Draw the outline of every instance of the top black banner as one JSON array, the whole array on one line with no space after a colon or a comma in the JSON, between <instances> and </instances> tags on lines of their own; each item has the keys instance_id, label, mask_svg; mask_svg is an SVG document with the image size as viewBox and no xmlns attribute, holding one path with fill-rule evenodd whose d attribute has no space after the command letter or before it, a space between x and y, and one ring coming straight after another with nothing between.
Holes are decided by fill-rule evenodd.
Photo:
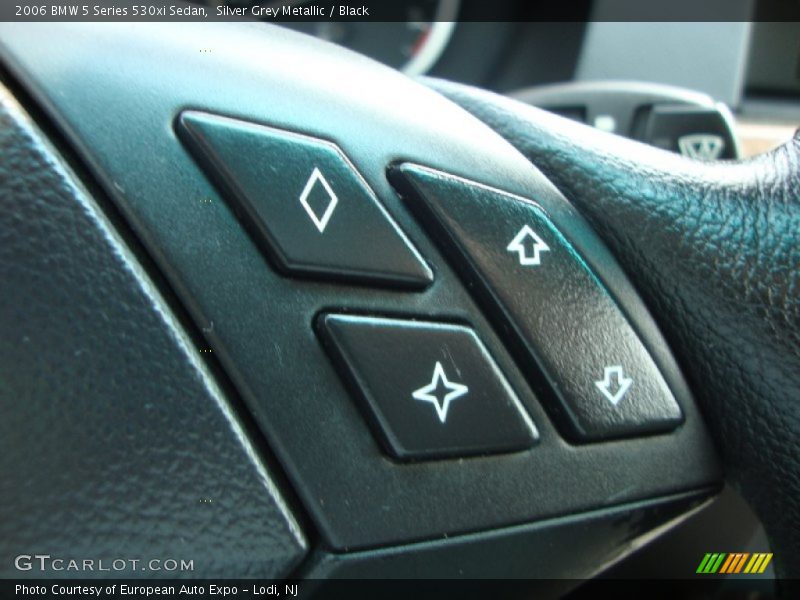
<instances>
[{"instance_id":1,"label":"top black banner","mask_svg":"<svg viewBox=\"0 0 800 600\"><path fill-rule=\"evenodd\" d=\"M637 22L646 21L800 21L800 0L519 0L363 0L357 1L295 0L195 0L190 2L150 0L98 0L90 2L11 0L0 5L0 21L63 21L130 22L165 21L221 21L254 20L273 22L357 21L361 22L470 21L495 21L562 22L607 21Z\"/></svg>"}]
</instances>

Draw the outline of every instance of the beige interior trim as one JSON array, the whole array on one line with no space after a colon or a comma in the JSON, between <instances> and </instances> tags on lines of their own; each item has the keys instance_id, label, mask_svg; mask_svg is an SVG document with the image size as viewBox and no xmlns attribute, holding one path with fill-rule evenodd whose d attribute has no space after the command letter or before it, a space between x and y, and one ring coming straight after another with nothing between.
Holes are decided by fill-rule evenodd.
<instances>
[{"instance_id":1,"label":"beige interior trim","mask_svg":"<svg viewBox=\"0 0 800 600\"><path fill-rule=\"evenodd\" d=\"M799 124L773 123L756 121L736 120L736 133L738 137L742 157L744 158L756 155L774 149L792 138Z\"/></svg>"}]
</instances>

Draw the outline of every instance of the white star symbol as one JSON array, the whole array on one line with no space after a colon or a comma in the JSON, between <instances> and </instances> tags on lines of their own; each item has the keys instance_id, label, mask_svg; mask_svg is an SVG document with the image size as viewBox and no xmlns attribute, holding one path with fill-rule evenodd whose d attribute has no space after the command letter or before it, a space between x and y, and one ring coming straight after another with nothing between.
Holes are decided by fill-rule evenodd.
<instances>
[{"instance_id":1,"label":"white star symbol","mask_svg":"<svg viewBox=\"0 0 800 600\"><path fill-rule=\"evenodd\" d=\"M432 381L427 385L420 388L412 393L413 398L420 401L429 402L434 405L436 412L441 423L445 423L450 404L454 400L468 393L468 387L465 385L449 381L446 376L442 364L437 361L434 369ZM436 393L440 383L449 391L441 398Z\"/></svg>"}]
</instances>

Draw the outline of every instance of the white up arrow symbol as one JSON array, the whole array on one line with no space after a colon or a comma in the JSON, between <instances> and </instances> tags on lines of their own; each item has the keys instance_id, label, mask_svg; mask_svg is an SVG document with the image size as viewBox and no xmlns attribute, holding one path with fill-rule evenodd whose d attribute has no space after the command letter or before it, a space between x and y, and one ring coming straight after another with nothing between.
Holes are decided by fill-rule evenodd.
<instances>
[{"instance_id":1,"label":"white up arrow symbol","mask_svg":"<svg viewBox=\"0 0 800 600\"><path fill-rule=\"evenodd\" d=\"M507 247L508 252L518 252L520 265L527 266L535 266L541 264L541 253L550 250L549 246L527 225L524 225ZM530 249L530 254L526 251Z\"/></svg>"}]
</instances>

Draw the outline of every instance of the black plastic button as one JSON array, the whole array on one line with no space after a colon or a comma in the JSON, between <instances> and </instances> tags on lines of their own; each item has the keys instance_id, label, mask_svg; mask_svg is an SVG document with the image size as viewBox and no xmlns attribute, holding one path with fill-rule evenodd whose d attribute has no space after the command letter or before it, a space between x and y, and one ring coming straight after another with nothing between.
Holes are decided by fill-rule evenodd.
<instances>
[{"instance_id":1,"label":"black plastic button","mask_svg":"<svg viewBox=\"0 0 800 600\"><path fill-rule=\"evenodd\" d=\"M398 459L426 459L514 451L530 447L537 437L536 429L511 388L485 348L471 329L461 326L401 320L340 315L323 315L318 323L321 336L336 363L344 372L367 410L368 417L387 451Z\"/></svg>"},{"instance_id":2,"label":"black plastic button","mask_svg":"<svg viewBox=\"0 0 800 600\"><path fill-rule=\"evenodd\" d=\"M432 273L416 250L380 204L363 179L337 146L329 142L264 126L200 112L188 111L181 114L180 127L188 144L202 163L232 196L259 240L266 242L266 248L279 270L286 273L361 282L399 285L409 287L424 287L432 281Z\"/></svg>"},{"instance_id":3,"label":"black plastic button","mask_svg":"<svg viewBox=\"0 0 800 600\"><path fill-rule=\"evenodd\" d=\"M641 139L658 147L685 155L691 158L702 160L733 159L737 157L737 149L730 125L719 109L677 105L656 105L651 109L646 119Z\"/></svg>"},{"instance_id":4,"label":"black plastic button","mask_svg":"<svg viewBox=\"0 0 800 600\"><path fill-rule=\"evenodd\" d=\"M504 331L509 331L532 380L541 368L558 400L551 408L573 438L588 441L671 430L683 420L681 410L651 357L605 287L536 203L416 165L403 165L391 175L452 259L452 263L472 283L492 314L498 318Z\"/></svg>"}]
</instances>

